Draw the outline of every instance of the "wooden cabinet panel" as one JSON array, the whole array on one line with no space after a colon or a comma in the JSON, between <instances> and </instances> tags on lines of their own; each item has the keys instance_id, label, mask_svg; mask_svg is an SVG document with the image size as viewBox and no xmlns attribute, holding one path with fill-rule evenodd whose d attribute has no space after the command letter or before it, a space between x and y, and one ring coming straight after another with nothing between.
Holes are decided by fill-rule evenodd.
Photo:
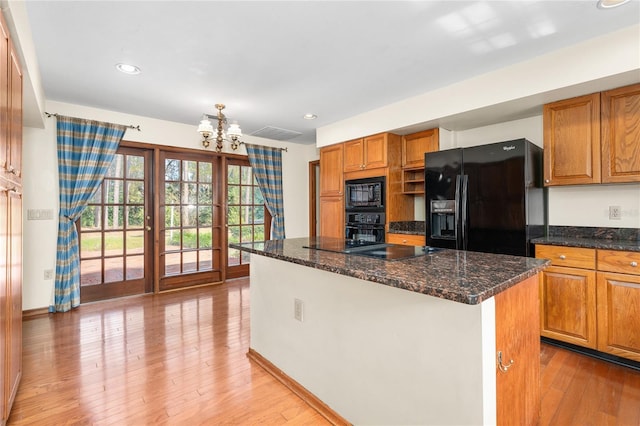
<instances>
[{"instance_id":1,"label":"wooden cabinet panel","mask_svg":"<svg viewBox=\"0 0 640 426\"><path fill-rule=\"evenodd\" d=\"M22 194L16 190L10 190L8 194L9 230L10 234L7 257L9 259L8 266L7 299L7 329L6 358L7 364L6 375L7 385L7 407L11 407L12 403L15 398L22 373Z\"/></svg>"},{"instance_id":2,"label":"wooden cabinet panel","mask_svg":"<svg viewBox=\"0 0 640 426\"><path fill-rule=\"evenodd\" d=\"M357 171L362 170L365 162L364 143L364 139L356 139L358 140L349 141L344 143L344 172Z\"/></svg>"},{"instance_id":3,"label":"wooden cabinet panel","mask_svg":"<svg viewBox=\"0 0 640 426\"><path fill-rule=\"evenodd\" d=\"M344 190L343 171L343 144L338 144L320 148L320 196L336 196L343 195Z\"/></svg>"},{"instance_id":4,"label":"wooden cabinet panel","mask_svg":"<svg viewBox=\"0 0 640 426\"><path fill-rule=\"evenodd\" d=\"M624 273L638 275L640 275L640 252L619 251L613 250L597 250L598 271L602 271Z\"/></svg>"},{"instance_id":5,"label":"wooden cabinet panel","mask_svg":"<svg viewBox=\"0 0 640 426\"><path fill-rule=\"evenodd\" d=\"M547 186L558 185L599 183L601 179L600 144L600 94L597 93L543 105L544 154L544 179Z\"/></svg>"},{"instance_id":6,"label":"wooden cabinet panel","mask_svg":"<svg viewBox=\"0 0 640 426\"><path fill-rule=\"evenodd\" d=\"M388 166L387 155L388 147L386 134L381 134L364 138L364 153L365 157L364 166L365 169L386 167Z\"/></svg>"},{"instance_id":7,"label":"wooden cabinet panel","mask_svg":"<svg viewBox=\"0 0 640 426\"><path fill-rule=\"evenodd\" d=\"M536 254L536 258L550 259L553 266L560 266L590 269L595 269L596 265L596 249L543 245L536 245L535 250Z\"/></svg>"},{"instance_id":8,"label":"wooden cabinet panel","mask_svg":"<svg viewBox=\"0 0 640 426\"><path fill-rule=\"evenodd\" d=\"M7 156L7 171L11 180L18 181L21 179L22 159L22 74L18 59L14 50L10 48L9 71L9 82L10 86L9 97L9 115L8 119L9 127L9 140Z\"/></svg>"},{"instance_id":9,"label":"wooden cabinet panel","mask_svg":"<svg viewBox=\"0 0 640 426\"><path fill-rule=\"evenodd\" d=\"M343 197L320 197L320 236L326 237L345 238L345 211Z\"/></svg>"},{"instance_id":10,"label":"wooden cabinet panel","mask_svg":"<svg viewBox=\"0 0 640 426\"><path fill-rule=\"evenodd\" d=\"M3 123L0 127L0 176L4 175L6 171L7 163L9 132L9 119L8 115L9 107L9 83L9 70L8 66L9 62L7 59L9 54L9 33L1 13L0 15L0 59L0 88L3 88L0 92L0 123Z\"/></svg>"},{"instance_id":11,"label":"wooden cabinet panel","mask_svg":"<svg viewBox=\"0 0 640 426\"><path fill-rule=\"evenodd\" d=\"M8 299L8 290L9 288L7 280L9 276L8 271L8 257L7 252L9 231L8 214L9 210L8 195L8 188L4 186L0 179L0 367L0 424L3 424L8 417L8 408L6 404L6 369L8 364L6 360L7 348L6 344L8 335L7 325Z\"/></svg>"},{"instance_id":12,"label":"wooden cabinet panel","mask_svg":"<svg viewBox=\"0 0 640 426\"><path fill-rule=\"evenodd\" d=\"M602 132L601 136L602 152L602 182L604 183L640 181L640 84L633 85L608 91L602 92L601 115Z\"/></svg>"},{"instance_id":13,"label":"wooden cabinet panel","mask_svg":"<svg viewBox=\"0 0 640 426\"><path fill-rule=\"evenodd\" d=\"M640 362L640 275L619 274L604 272L598 272L597 282L598 312L598 350L634 360Z\"/></svg>"},{"instance_id":14,"label":"wooden cabinet panel","mask_svg":"<svg viewBox=\"0 0 640 426\"><path fill-rule=\"evenodd\" d=\"M539 318L538 283L538 276L533 276L519 284L495 296L496 334L496 351L502 353L502 364L507 365L514 360L505 372L496 367L496 383L497 425L537 425L539 420L541 395L540 384L540 339L536 325Z\"/></svg>"},{"instance_id":15,"label":"wooden cabinet panel","mask_svg":"<svg viewBox=\"0 0 640 426\"><path fill-rule=\"evenodd\" d=\"M405 234L399 234L387 233L387 242L393 244L398 244L416 246L424 246L426 243L426 239L425 235Z\"/></svg>"},{"instance_id":16,"label":"wooden cabinet panel","mask_svg":"<svg viewBox=\"0 0 640 426\"><path fill-rule=\"evenodd\" d=\"M424 168L424 154L427 152L433 152L439 149L439 128L435 128L424 131L403 136L402 145L402 168Z\"/></svg>"},{"instance_id":17,"label":"wooden cabinet panel","mask_svg":"<svg viewBox=\"0 0 640 426\"><path fill-rule=\"evenodd\" d=\"M595 271L591 270L551 266L543 271L540 276L540 313L541 335L547 337L570 343L595 349L597 343L596 330L596 292Z\"/></svg>"}]
</instances>

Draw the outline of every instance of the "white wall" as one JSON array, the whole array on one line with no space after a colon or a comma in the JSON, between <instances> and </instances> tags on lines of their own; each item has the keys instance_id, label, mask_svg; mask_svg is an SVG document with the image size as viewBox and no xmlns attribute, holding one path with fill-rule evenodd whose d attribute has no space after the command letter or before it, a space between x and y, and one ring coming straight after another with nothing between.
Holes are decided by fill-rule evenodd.
<instances>
[{"instance_id":1,"label":"white wall","mask_svg":"<svg viewBox=\"0 0 640 426\"><path fill-rule=\"evenodd\" d=\"M24 254L23 309L28 310L46 307L50 305L53 289L53 280L44 280L44 270L55 268L57 229L57 217L59 202L56 141L56 118L47 118L44 129L26 127L24 131L23 144L24 196ZM201 149L200 136L196 131L197 117L192 125L170 122L57 102L47 102L46 110L51 113L125 124L140 125L143 131L127 130L124 140L196 149ZM264 145L288 148L288 152L283 152L283 184L285 215L285 230L288 237L308 236L308 162L318 158L317 149L314 145L302 145L246 136L243 141ZM53 209L54 220L27 220L28 209ZM242 144L237 153L247 154Z\"/></svg>"}]
</instances>

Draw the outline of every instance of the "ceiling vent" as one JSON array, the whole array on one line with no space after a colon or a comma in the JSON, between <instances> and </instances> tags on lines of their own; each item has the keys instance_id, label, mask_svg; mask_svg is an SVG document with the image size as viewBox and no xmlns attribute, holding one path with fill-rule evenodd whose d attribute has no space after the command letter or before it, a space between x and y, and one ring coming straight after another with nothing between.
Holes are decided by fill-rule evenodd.
<instances>
[{"instance_id":1,"label":"ceiling vent","mask_svg":"<svg viewBox=\"0 0 640 426\"><path fill-rule=\"evenodd\" d=\"M302 135L302 133L295 131L280 128L271 126L266 126L250 134L252 136L260 137L275 140L284 141L289 140Z\"/></svg>"}]
</instances>

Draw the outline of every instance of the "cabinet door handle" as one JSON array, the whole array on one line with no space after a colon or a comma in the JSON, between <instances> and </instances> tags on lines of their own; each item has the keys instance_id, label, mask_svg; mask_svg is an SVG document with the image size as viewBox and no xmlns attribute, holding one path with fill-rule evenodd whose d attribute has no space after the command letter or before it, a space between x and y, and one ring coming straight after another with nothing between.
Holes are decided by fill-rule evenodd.
<instances>
[{"instance_id":1,"label":"cabinet door handle","mask_svg":"<svg viewBox=\"0 0 640 426\"><path fill-rule=\"evenodd\" d=\"M509 360L509 364L508 365L504 365L502 359L502 352L498 350L497 355L497 359L498 367L501 372L506 373L510 367L514 364L514 360L512 359Z\"/></svg>"},{"instance_id":2,"label":"cabinet door handle","mask_svg":"<svg viewBox=\"0 0 640 426\"><path fill-rule=\"evenodd\" d=\"M550 181L551 180L547 179L546 178L545 183L549 183Z\"/></svg>"},{"instance_id":3,"label":"cabinet door handle","mask_svg":"<svg viewBox=\"0 0 640 426\"><path fill-rule=\"evenodd\" d=\"M632 261L630 264L631 267L637 267L638 265L639 264L635 261Z\"/></svg>"},{"instance_id":4,"label":"cabinet door handle","mask_svg":"<svg viewBox=\"0 0 640 426\"><path fill-rule=\"evenodd\" d=\"M561 260L565 260L566 258L567 257L563 254L564 255L560 255L559 257Z\"/></svg>"}]
</instances>

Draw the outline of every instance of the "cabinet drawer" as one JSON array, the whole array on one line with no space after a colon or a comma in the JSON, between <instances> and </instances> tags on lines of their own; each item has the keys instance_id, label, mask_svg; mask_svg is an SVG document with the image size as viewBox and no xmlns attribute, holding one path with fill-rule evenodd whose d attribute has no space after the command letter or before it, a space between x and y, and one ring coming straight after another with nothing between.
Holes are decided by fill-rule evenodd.
<instances>
[{"instance_id":1,"label":"cabinet drawer","mask_svg":"<svg viewBox=\"0 0 640 426\"><path fill-rule=\"evenodd\" d=\"M536 245L536 258L541 258L550 259L553 266L561 266L588 269L595 269L596 263L596 250L594 249L544 245Z\"/></svg>"},{"instance_id":2,"label":"cabinet drawer","mask_svg":"<svg viewBox=\"0 0 640 426\"><path fill-rule=\"evenodd\" d=\"M640 275L640 252L619 251L611 250L598 250L597 254L598 270L603 271L624 273L629 274Z\"/></svg>"},{"instance_id":3,"label":"cabinet drawer","mask_svg":"<svg viewBox=\"0 0 640 426\"><path fill-rule=\"evenodd\" d=\"M407 234L392 234L387 234L388 238L388 242L394 244L410 245L417 246L424 246L426 242L425 235Z\"/></svg>"}]
</instances>

